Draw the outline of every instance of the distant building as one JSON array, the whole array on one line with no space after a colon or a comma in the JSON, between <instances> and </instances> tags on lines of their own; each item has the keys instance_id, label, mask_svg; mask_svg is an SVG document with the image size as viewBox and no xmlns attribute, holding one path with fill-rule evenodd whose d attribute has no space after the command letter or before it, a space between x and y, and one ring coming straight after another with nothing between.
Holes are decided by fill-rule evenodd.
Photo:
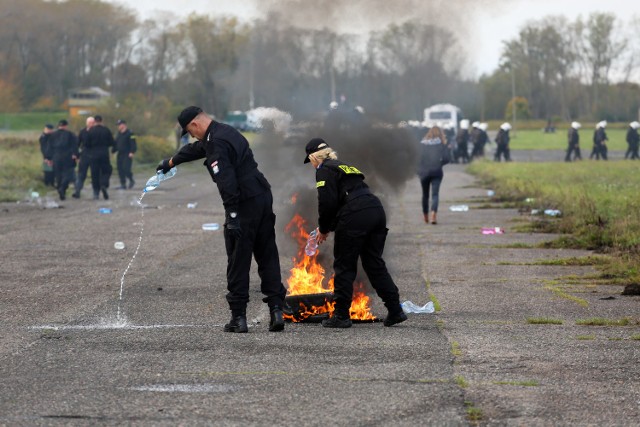
<instances>
[{"instance_id":1,"label":"distant building","mask_svg":"<svg viewBox=\"0 0 640 427\"><path fill-rule=\"evenodd\" d=\"M70 118L71 117L87 116L96 114L101 103L106 99L110 97L110 93L98 87L91 87L89 88L85 88L73 89L69 91L68 102Z\"/></svg>"}]
</instances>

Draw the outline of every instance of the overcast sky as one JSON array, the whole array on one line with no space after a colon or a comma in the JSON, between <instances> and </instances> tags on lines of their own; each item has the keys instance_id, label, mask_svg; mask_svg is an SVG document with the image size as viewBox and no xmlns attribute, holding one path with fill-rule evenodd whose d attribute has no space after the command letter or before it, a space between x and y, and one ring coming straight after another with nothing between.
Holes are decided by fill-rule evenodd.
<instances>
[{"instance_id":1,"label":"overcast sky","mask_svg":"<svg viewBox=\"0 0 640 427\"><path fill-rule=\"evenodd\" d=\"M636 0L476 0L473 4L474 9L468 12L452 11L451 16L445 20L447 25L467 25L469 34L467 40L461 40L469 47L467 50L475 66L471 72L474 77L484 73L490 73L497 68L503 41L516 38L521 28L530 20L538 20L549 15L565 15L571 22L579 16L585 18L592 12L604 12L616 14L621 23L629 24L631 17L640 17L640 1ZM263 15L262 5L268 4L268 0L106 0L115 3L120 3L139 12L142 18L152 17L155 10L171 11L182 18L193 12L211 14L237 15L244 20L250 21ZM425 4L445 10L453 2L440 0L422 0ZM316 0L291 0L313 5ZM386 0L401 5L401 0ZM383 16L391 14L380 13Z\"/></svg>"}]
</instances>

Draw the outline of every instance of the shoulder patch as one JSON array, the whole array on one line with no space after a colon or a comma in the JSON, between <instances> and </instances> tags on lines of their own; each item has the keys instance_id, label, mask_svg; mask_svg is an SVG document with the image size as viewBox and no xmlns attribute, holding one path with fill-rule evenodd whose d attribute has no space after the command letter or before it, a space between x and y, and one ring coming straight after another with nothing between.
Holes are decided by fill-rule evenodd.
<instances>
[{"instance_id":1,"label":"shoulder patch","mask_svg":"<svg viewBox=\"0 0 640 427\"><path fill-rule=\"evenodd\" d=\"M316 188L319 188L325 186L325 182L326 183L323 179L323 181L318 181L316 184Z\"/></svg>"},{"instance_id":2,"label":"shoulder patch","mask_svg":"<svg viewBox=\"0 0 640 427\"><path fill-rule=\"evenodd\" d=\"M338 165L338 168L342 170L345 174L362 174L358 169L352 166L344 165Z\"/></svg>"}]
</instances>

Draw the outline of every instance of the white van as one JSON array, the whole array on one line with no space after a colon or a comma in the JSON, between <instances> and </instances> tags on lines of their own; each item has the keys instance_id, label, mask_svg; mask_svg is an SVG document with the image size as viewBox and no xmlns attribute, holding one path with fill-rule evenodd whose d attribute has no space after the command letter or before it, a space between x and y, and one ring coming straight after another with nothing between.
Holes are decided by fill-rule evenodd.
<instances>
[{"instance_id":1,"label":"white van","mask_svg":"<svg viewBox=\"0 0 640 427\"><path fill-rule=\"evenodd\" d=\"M424 109L424 120L422 124L425 127L430 127L437 125L444 128L448 125L457 133L460 121L464 118L461 109L451 104L437 104Z\"/></svg>"}]
</instances>

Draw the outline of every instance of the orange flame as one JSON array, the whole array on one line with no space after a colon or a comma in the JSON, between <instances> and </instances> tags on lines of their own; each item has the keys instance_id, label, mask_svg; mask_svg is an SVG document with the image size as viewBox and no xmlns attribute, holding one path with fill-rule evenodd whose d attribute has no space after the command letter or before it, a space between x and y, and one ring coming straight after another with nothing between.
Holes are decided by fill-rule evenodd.
<instances>
[{"instance_id":1,"label":"orange flame","mask_svg":"<svg viewBox=\"0 0 640 427\"><path fill-rule=\"evenodd\" d=\"M332 276L325 285L325 270L317 261L320 248L313 257L305 254L304 250L309 234L306 230L307 222L297 213L284 230L297 240L299 248L297 256L293 258L294 267L290 271L290 276L287 280L288 290L286 295L301 295L331 293L334 289L334 281ZM375 320L375 316L371 314L369 305L370 300L364 291L364 284L358 282L350 310L350 318L358 320ZM335 301L326 301L324 305L308 307L301 302L296 315L285 314L285 318L296 323L311 316L334 313Z\"/></svg>"}]
</instances>

